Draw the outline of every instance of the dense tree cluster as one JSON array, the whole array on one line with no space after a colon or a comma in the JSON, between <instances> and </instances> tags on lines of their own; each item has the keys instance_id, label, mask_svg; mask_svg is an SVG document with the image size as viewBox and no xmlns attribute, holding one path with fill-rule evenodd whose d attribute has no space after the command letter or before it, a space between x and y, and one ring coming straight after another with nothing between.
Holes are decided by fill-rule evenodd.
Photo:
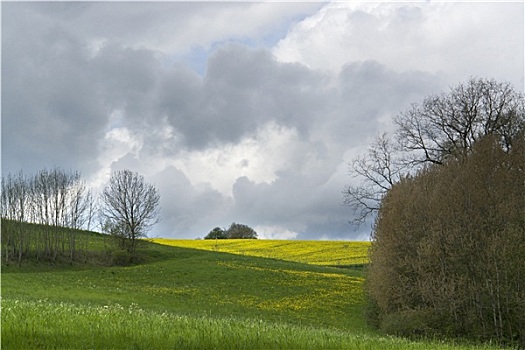
<instances>
[{"instance_id":1,"label":"dense tree cluster","mask_svg":"<svg viewBox=\"0 0 525 350\"><path fill-rule=\"evenodd\" d=\"M504 152L494 137L487 137L473 147L472 153L466 158L447 161L441 166L430 166L418 172L416 176L404 178L393 186L382 202L374 231L374 241L367 284L368 295L376 308L373 319L384 331L404 334L423 333L476 338L483 340L497 340L503 343L521 340L523 347L525 339L525 237L525 155L523 141L509 152Z\"/></svg>"},{"instance_id":2,"label":"dense tree cluster","mask_svg":"<svg viewBox=\"0 0 525 350\"><path fill-rule=\"evenodd\" d=\"M204 239L257 239L257 234L255 230L250 227L246 225L233 222L228 229L224 230L219 227L215 228L206 235Z\"/></svg>"},{"instance_id":3,"label":"dense tree cluster","mask_svg":"<svg viewBox=\"0 0 525 350\"><path fill-rule=\"evenodd\" d=\"M394 139L382 134L371 146L366 155L358 158L351 164L351 173L362 180L361 184L345 188L345 201L358 213L356 221L362 222L371 214L376 214L366 291L369 302L368 319L385 332L407 335L438 335L496 341L525 347L525 229L525 104L523 95L514 91L509 84L481 79L473 79L442 94L429 97L395 118L397 128Z\"/></svg>"}]
</instances>

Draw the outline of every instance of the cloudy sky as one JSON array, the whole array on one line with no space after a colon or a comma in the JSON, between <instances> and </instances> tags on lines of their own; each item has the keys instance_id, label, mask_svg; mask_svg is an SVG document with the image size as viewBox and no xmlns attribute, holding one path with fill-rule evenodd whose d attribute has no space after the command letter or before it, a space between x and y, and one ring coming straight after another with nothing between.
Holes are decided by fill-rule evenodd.
<instances>
[{"instance_id":1,"label":"cloudy sky","mask_svg":"<svg viewBox=\"0 0 525 350\"><path fill-rule=\"evenodd\" d=\"M342 188L354 181L348 174L348 161L365 150L373 137L392 128L392 117L430 94L438 93L473 76L509 81L522 92L524 84L524 2L409 2L260 3L214 2L2 2L2 121L2 173L35 171L56 166L80 171L93 189L100 190L113 170L128 169L141 173L161 191L162 219L149 236L184 238L204 237L215 226L227 227L233 221L253 226L262 238L309 239L369 239L370 225L355 229L348 224L353 213L342 205Z\"/></svg>"}]
</instances>

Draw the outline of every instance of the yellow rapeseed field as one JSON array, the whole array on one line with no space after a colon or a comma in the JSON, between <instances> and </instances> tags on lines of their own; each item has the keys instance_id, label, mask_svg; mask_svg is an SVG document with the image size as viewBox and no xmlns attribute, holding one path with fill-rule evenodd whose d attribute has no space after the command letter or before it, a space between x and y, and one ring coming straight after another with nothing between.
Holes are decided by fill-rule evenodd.
<instances>
[{"instance_id":1,"label":"yellow rapeseed field","mask_svg":"<svg viewBox=\"0 0 525 350\"><path fill-rule=\"evenodd\" d=\"M166 239L161 238L152 240L155 242L161 244L180 247L223 252L236 254L270 258L318 265L331 266L338 266L362 264L368 263L368 250L371 242L338 241L313 241L291 240L259 240L245 239L201 240L186 240Z\"/></svg>"}]
</instances>

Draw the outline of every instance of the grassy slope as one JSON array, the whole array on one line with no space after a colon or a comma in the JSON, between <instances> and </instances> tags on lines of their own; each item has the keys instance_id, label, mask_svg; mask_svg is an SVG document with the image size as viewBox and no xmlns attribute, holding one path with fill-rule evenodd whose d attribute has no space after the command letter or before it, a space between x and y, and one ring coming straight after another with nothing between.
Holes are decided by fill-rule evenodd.
<instances>
[{"instance_id":1,"label":"grassy slope","mask_svg":"<svg viewBox=\"0 0 525 350\"><path fill-rule=\"evenodd\" d=\"M448 348L444 345L423 343L408 343L402 340L378 337L366 327L362 315L362 269L340 269L234 254L149 244L144 251L151 263L127 267L27 265L21 268L9 266L2 269L2 345L6 348L73 348L85 346L95 348L165 348L169 347L194 348L378 348L380 343L382 348Z\"/></svg>"},{"instance_id":2,"label":"grassy slope","mask_svg":"<svg viewBox=\"0 0 525 350\"><path fill-rule=\"evenodd\" d=\"M361 295L362 271L332 269L274 260L172 247L158 247L171 250L172 258L152 263L128 267L94 268L85 269L73 268L45 268L33 267L31 271L21 271L16 268L3 268L2 295L3 299L44 300L59 302L91 304L101 306L115 304L128 305L134 303L151 310L173 312L186 315L207 315L223 317L236 316L251 317L274 321L284 320L290 323L358 330L366 329L360 318L362 299ZM164 252L164 258L170 257Z\"/></svg>"}]
</instances>

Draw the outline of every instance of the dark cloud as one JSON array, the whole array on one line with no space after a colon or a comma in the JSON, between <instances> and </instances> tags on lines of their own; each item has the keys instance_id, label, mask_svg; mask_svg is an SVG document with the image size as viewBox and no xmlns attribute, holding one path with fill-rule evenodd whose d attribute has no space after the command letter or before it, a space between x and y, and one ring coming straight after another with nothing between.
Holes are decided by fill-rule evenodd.
<instances>
[{"instance_id":1,"label":"dark cloud","mask_svg":"<svg viewBox=\"0 0 525 350\"><path fill-rule=\"evenodd\" d=\"M27 60L42 67L40 75L26 73L23 65L8 58L6 64L19 69L6 76L7 82L23 81L24 85L6 84L4 112L12 111L4 121L5 129L16 130L16 121L22 120L22 125L39 125L20 133L25 139L6 137L12 147L5 150L11 160L15 154L39 157L46 163L55 156L57 164L67 164L71 167L96 167L93 162L104 149L96 144L104 141L106 132L112 128L129 130L129 137L139 139L140 149L111 160L110 169L142 169L150 157L175 157L183 150L192 151L238 143L272 122L298 132L297 140L288 146L294 151L281 169L275 169L276 179L270 183L256 183L245 177L240 177L233 186L233 200L209 187L196 188L182 172L173 166L163 169L154 178L163 194L163 223L156 228L161 234L194 235L214 225L227 225L229 221L244 221L252 225L277 225L298 233L301 238L327 237L348 238L357 235L347 223L348 212L340 204L341 182L327 184L343 160L342 152L363 142L377 130L380 117L407 102L407 96L413 97L433 87L431 75L420 73L395 73L376 62L353 63L344 67L338 78L294 63L280 63L266 49L254 49L235 44L220 47L209 59L205 77L180 64L165 68L160 57L150 50L129 48L118 44L104 44L95 51L86 50L84 41L63 34L54 36L49 47L39 49L39 57L31 59L28 48L21 49ZM174 133L163 138L159 135L169 127ZM45 145L38 154L32 150L40 142ZM250 165L250 159L240 159L241 164ZM5 43L10 50L16 45L9 42Z\"/></svg>"},{"instance_id":2,"label":"dark cloud","mask_svg":"<svg viewBox=\"0 0 525 350\"><path fill-rule=\"evenodd\" d=\"M189 147L203 148L218 142L237 142L248 133L252 133L269 121L275 121L282 125L293 127L304 133L308 132L312 120L320 116L328 96L326 94L325 77L298 64L283 64L276 61L268 50L262 49L252 49L238 45L229 45L220 49L210 57L206 74L201 85L191 83L191 87L201 87L200 92L193 88L191 92L193 99L186 99L181 103L181 97L177 96L180 88L173 89L175 93L162 95L166 100L163 105L167 107L168 118L173 126L188 136L186 141ZM173 76L179 83L183 83L179 77ZM187 105L194 103L193 108Z\"/></svg>"},{"instance_id":3,"label":"dark cloud","mask_svg":"<svg viewBox=\"0 0 525 350\"><path fill-rule=\"evenodd\" d=\"M382 53L374 42L355 36L350 38L361 55L339 54L337 60L346 62L333 71L320 64L310 65L276 59L267 41L274 43L287 33L290 26L306 14L319 8L319 4L203 3L111 3L71 2L21 3L2 3L2 167L4 172L33 171L46 167L59 166L80 171L99 187L112 170L127 168L143 173L160 189L163 221L153 229L155 235L190 238L204 235L215 226L226 226L234 221L296 233L298 238L366 238L370 226L355 231L348 223L352 215L342 204L341 190L352 180L346 173L346 163L366 147L379 132L392 129L391 117L430 94L438 92L454 81L438 71L403 69L375 54L366 56L363 52ZM354 11L351 23L334 8L315 18L317 22L306 21L279 46L284 51L295 40L309 58L301 62L321 62L341 49L339 26L324 24L325 19L334 18L351 27L353 33L375 33L386 23L394 34L426 21L429 13L412 6L397 8L390 22L372 11ZM321 33L328 27L333 36L311 37L308 22ZM186 64L194 51L202 62ZM402 38L407 42L418 35L412 31ZM388 45L396 39L381 32L377 39L389 37Z\"/></svg>"},{"instance_id":4,"label":"dark cloud","mask_svg":"<svg viewBox=\"0 0 525 350\"><path fill-rule=\"evenodd\" d=\"M274 110L259 111L259 107L265 104L265 91L259 88L245 91L238 81L224 81L224 77L242 66L250 71L239 71L236 77L257 78L260 68L265 64L276 64L266 53L262 55L241 49L225 54L218 53L210 62L210 78L205 81L187 68L177 65L172 69L166 67L167 57L155 49L149 49L144 43L154 41L157 35L164 37L170 34L158 32L164 25L177 42L182 33L169 28L179 28L183 33L205 23L207 19L253 8L253 4L208 4L160 3L156 6L142 3L60 3L11 3L3 5L2 32L3 122L3 152L14 156L4 158L4 168L9 169L26 167L29 162L37 169L48 163L81 169L88 173L96 165L98 146L108 128L112 127L109 116L116 112L124 116L119 122L130 129L155 136L161 120L167 120L179 134L186 147L204 148L219 142L236 142L247 132L253 132L266 120L277 117ZM225 60L233 60L236 54L240 54L238 67L225 65ZM156 137L147 141L155 143Z\"/></svg>"},{"instance_id":5,"label":"dark cloud","mask_svg":"<svg viewBox=\"0 0 525 350\"><path fill-rule=\"evenodd\" d=\"M13 4L3 6L2 14L2 152L10 157L3 157L3 166L8 169L19 168L28 168L33 170L47 166L61 165L86 171L95 165L94 161L96 142L103 134L107 112L101 103L100 92L94 81L82 42L59 27L32 14L28 14L28 18L20 18L25 12L18 12Z\"/></svg>"},{"instance_id":6,"label":"dark cloud","mask_svg":"<svg viewBox=\"0 0 525 350\"><path fill-rule=\"evenodd\" d=\"M391 116L406 108L412 103L416 102L432 91L438 91L444 84L444 80L432 73L417 71L409 71L397 72L376 61L369 60L348 63L342 67L339 78L341 97L341 110L348 111L354 128L361 130L364 135L378 134L378 128L382 129L386 126L381 124L379 120L387 115L389 120Z\"/></svg>"},{"instance_id":7,"label":"dark cloud","mask_svg":"<svg viewBox=\"0 0 525 350\"><path fill-rule=\"evenodd\" d=\"M51 21L57 25L68 29L70 33L90 39L90 43L101 40L118 43L127 47L138 48L148 47L157 52L162 52L168 56L183 57L196 47L207 48L221 42L233 40L263 44L272 44L281 37L273 38L276 27L284 36L289 25L318 9L323 4L315 3L276 3L270 4L246 2L242 3L214 2L56 2L10 3L3 7L11 14L16 11L19 19L25 21L29 16ZM269 37L274 39L270 43L266 43Z\"/></svg>"},{"instance_id":8,"label":"dark cloud","mask_svg":"<svg viewBox=\"0 0 525 350\"><path fill-rule=\"evenodd\" d=\"M16 130L29 125L36 126L25 132L11 132L4 135L5 153L19 154L18 159L34 157L36 167L42 166L35 160L47 158L42 155L55 155L51 163L89 169L97 159L97 144L111 126L109 116L116 111L124 117L118 122L144 136L149 147L158 142L156 127L165 127L164 120L174 129L181 139L173 145L201 149L224 143L237 143L246 135L255 133L269 121L298 130L305 139L320 131L319 124L335 122L336 133L342 133L348 120L347 128L357 121L373 128L375 124L369 122L379 115L377 98L392 100L399 95L397 76L385 78L384 67L376 63L346 66L341 74L340 99L330 76L296 63L279 63L266 49L251 49L237 44L227 45L218 49L210 58L205 76L201 77L190 69L178 64L171 68L165 67L159 54L152 50L130 48L116 42L103 43L95 49L90 47L89 38L77 36L68 24L86 21L98 7L56 3L46 7L41 4L27 7L9 6L4 10L5 26L3 45L3 68L4 86L3 123L6 130ZM58 18L58 22L46 20L36 9ZM33 151L36 142L41 142L40 154ZM28 14L33 21L20 19L20 13ZM21 164L7 161L7 169ZM174 152L169 146L165 152Z\"/></svg>"}]
</instances>

